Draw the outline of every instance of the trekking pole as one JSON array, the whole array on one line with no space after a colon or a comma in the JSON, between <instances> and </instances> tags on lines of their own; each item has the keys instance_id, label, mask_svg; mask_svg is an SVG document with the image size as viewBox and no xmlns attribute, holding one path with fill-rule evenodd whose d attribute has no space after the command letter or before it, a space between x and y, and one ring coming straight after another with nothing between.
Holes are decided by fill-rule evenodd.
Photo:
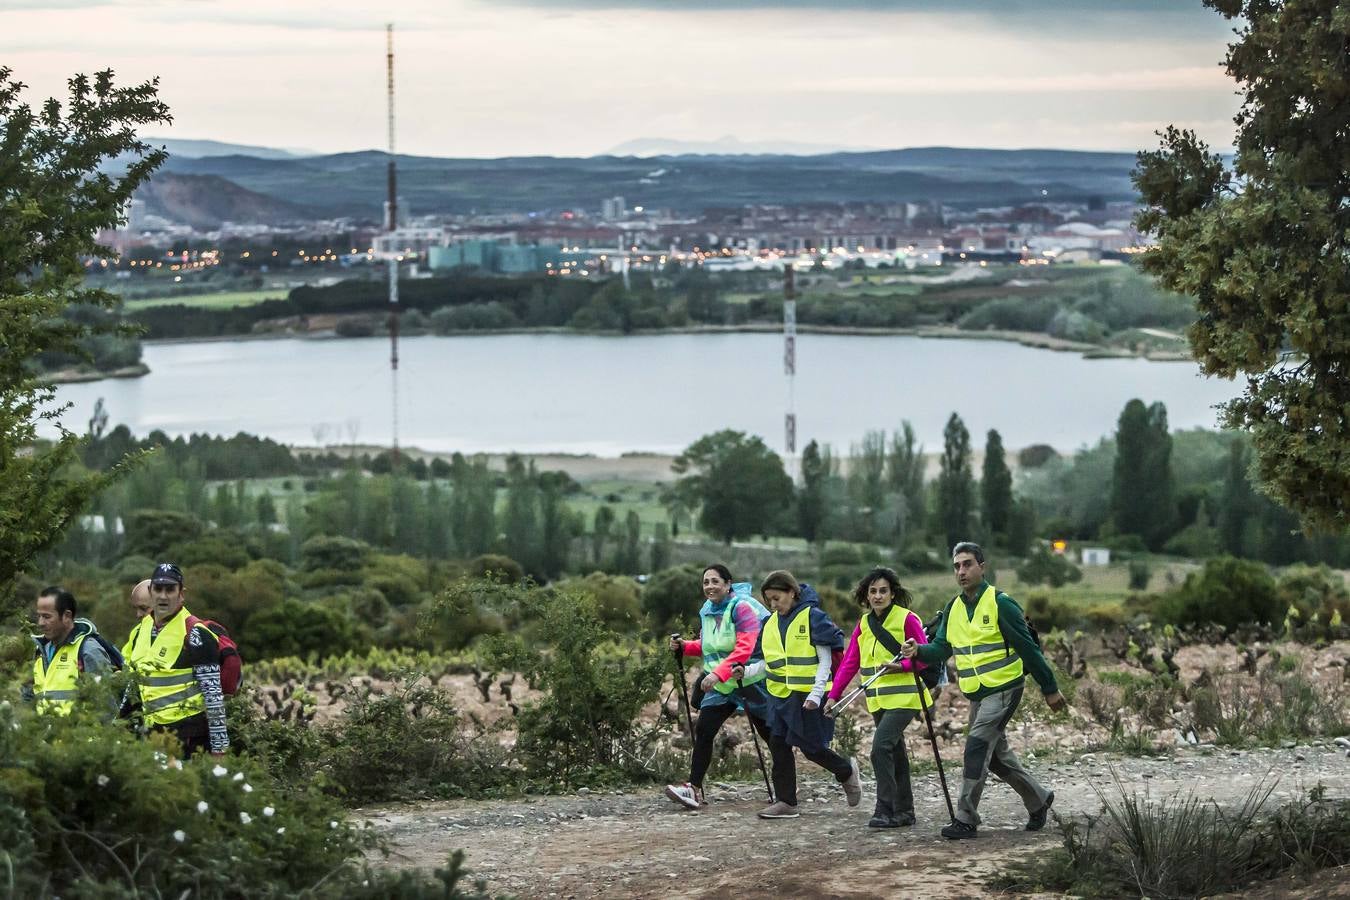
<instances>
[{"instance_id":1,"label":"trekking pole","mask_svg":"<svg viewBox=\"0 0 1350 900\"><path fill-rule=\"evenodd\" d=\"M873 683L885 675L894 673L887 672L884 667L878 672L841 698L825 715L833 719L839 712L865 693L866 689ZM897 655L885 665L893 664L901 660L901 656Z\"/></svg>"},{"instance_id":2,"label":"trekking pole","mask_svg":"<svg viewBox=\"0 0 1350 900\"><path fill-rule=\"evenodd\" d=\"M684 675L682 647L678 647L673 650L675 665L675 676L679 683L691 745L694 740L694 731L687 685ZM681 636L677 633L671 635L672 640L677 640Z\"/></svg>"},{"instance_id":3,"label":"trekking pole","mask_svg":"<svg viewBox=\"0 0 1350 900\"><path fill-rule=\"evenodd\" d=\"M956 822L955 814L940 755L932 717L927 701L924 686L916 670L911 670L919 694L920 704L927 727L939 774L940 781L950 818L952 823Z\"/></svg>"},{"instance_id":4,"label":"trekking pole","mask_svg":"<svg viewBox=\"0 0 1350 900\"><path fill-rule=\"evenodd\" d=\"M748 704L744 708L758 759L759 768L763 777L770 805L775 802L775 796L767 770L754 723ZM742 681L739 677L736 681L738 691L744 691ZM743 693L741 702L745 703L745 698Z\"/></svg>"}]
</instances>

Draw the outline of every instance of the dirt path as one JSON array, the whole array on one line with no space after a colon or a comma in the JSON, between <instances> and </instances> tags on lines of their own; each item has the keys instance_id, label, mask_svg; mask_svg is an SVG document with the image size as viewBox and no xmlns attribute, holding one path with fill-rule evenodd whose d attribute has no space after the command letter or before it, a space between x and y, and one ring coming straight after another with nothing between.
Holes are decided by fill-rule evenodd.
<instances>
[{"instance_id":1,"label":"dirt path","mask_svg":"<svg viewBox=\"0 0 1350 900\"><path fill-rule=\"evenodd\" d=\"M958 846L937 836L947 816L935 772L916 777L917 827L879 833L866 828L872 797L869 784L862 806L849 810L834 782L817 777L800 764L802 817L794 821L763 821L754 815L765 804L762 785L709 783L707 810L683 812L651 788L492 802L447 802L356 810L353 817L371 821L397 851L387 864L404 867L439 866L456 847L466 851L470 868L494 890L526 897L716 898L736 895L805 898L872 898L900 890L947 898L992 896L984 883L1008 858L1050 848L1060 841L1052 827L1037 835L1021 831L1026 815L1014 793L992 780L980 809L985 820L978 840ZM1294 798L1321 781L1333 797L1350 797L1350 759L1329 744L1260 751L1182 750L1168 758L1127 758L1088 754L1066 762L1028 762L1056 793L1055 810L1063 815L1096 812L1101 807L1094 786L1111 792L1113 767L1128 785L1157 796L1190 790L1224 804L1235 802L1277 773L1280 779L1271 803ZM959 778L959 767L948 765L949 777ZM910 882L910 869L923 885Z\"/></svg>"}]
</instances>

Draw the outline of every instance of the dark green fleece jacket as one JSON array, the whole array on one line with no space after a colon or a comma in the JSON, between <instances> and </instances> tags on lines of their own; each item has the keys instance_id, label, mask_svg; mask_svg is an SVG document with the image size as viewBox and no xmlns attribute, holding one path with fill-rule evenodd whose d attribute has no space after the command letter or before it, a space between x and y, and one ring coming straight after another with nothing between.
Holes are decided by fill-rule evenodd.
<instances>
[{"instance_id":1,"label":"dark green fleece jacket","mask_svg":"<svg viewBox=\"0 0 1350 900\"><path fill-rule=\"evenodd\" d=\"M999 628L1010 648L1021 657L1025 672L1031 674L1046 695L1056 693L1058 689L1054 673L1032 638L1021 607L1005 593L996 590ZM918 658L925 663L942 664L953 654L952 646L947 638L947 624L951 615L964 615L968 618L972 615L979 598L989 585L982 581L972 601L961 594L949 607L930 643L918 646ZM982 686L970 696L975 700L1022 685L1025 679L1020 678L1005 685L993 688ZM955 608L956 602L965 603L964 611Z\"/></svg>"}]
</instances>

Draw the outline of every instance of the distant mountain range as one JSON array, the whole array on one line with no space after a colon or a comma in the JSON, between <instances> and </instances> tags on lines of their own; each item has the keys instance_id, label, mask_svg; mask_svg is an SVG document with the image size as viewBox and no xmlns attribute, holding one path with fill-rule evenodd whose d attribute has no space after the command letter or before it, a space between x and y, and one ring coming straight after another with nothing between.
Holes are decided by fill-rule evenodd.
<instances>
[{"instance_id":1,"label":"distant mountain range","mask_svg":"<svg viewBox=\"0 0 1350 900\"><path fill-rule=\"evenodd\" d=\"M686 155L815 155L840 152L855 152L876 149L852 146L785 141L742 141L734 136L728 135L713 141L690 141L662 138L641 138L625 142L611 149L606 155L644 157Z\"/></svg>"},{"instance_id":2,"label":"distant mountain range","mask_svg":"<svg viewBox=\"0 0 1350 900\"><path fill-rule=\"evenodd\" d=\"M235 144L210 140L200 140L154 137L148 137L144 139L153 146L164 146L172 156L197 158L236 155L245 155L268 159L286 159L317 155L311 151L279 149L261 146Z\"/></svg>"},{"instance_id":3,"label":"distant mountain range","mask_svg":"<svg viewBox=\"0 0 1350 900\"><path fill-rule=\"evenodd\" d=\"M1133 154L1047 150L996 150L934 147L806 155L745 153L602 156L584 158L536 157L468 159L398 156L399 193L414 215L595 209L603 198L622 195L629 204L694 213L706 208L764 204L936 201L957 205L1007 205L1035 200L1078 201L1091 197L1116 200L1132 198ZM363 217L377 222L385 199L387 155L379 150L303 157L273 150L270 154L172 155L154 181L171 176L210 176L217 180L180 181L159 192L206 222L214 209L255 217L231 220L277 223L298 217ZM225 197L218 205L208 197L192 198L194 191Z\"/></svg>"}]
</instances>

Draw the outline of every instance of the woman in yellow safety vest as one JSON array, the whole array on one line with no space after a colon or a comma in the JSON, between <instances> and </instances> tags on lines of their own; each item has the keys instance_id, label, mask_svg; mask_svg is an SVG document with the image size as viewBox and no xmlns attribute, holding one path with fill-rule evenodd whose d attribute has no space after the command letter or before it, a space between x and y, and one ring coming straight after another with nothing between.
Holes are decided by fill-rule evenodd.
<instances>
[{"instance_id":1,"label":"woman in yellow safety vest","mask_svg":"<svg viewBox=\"0 0 1350 900\"><path fill-rule=\"evenodd\" d=\"M819 597L810 585L802 584L788 571L772 571L761 584L761 596L773 612L760 633L758 653L763 661L733 668L733 678L741 669L748 678L765 673L769 696L767 721L769 729L775 802L759 813L761 819L796 818L799 814L793 746L801 750L806 758L830 771L843 787L849 807L858 806L862 792L856 760L846 759L828 747L833 737L834 721L824 716L821 703L829 690L835 652L843 650L843 633L819 605Z\"/></svg>"},{"instance_id":2,"label":"woman in yellow safety vest","mask_svg":"<svg viewBox=\"0 0 1350 900\"><path fill-rule=\"evenodd\" d=\"M914 602L893 569L878 566L866 574L855 588L854 596L864 613L849 642L824 708L828 714L856 673L867 686L864 693L868 710L876 725L870 758L876 778L876 806L868 827L893 828L915 824L913 792L903 734L909 723L921 713L921 702L931 704L931 698L914 672L923 664L900 659L900 647L908 637L924 644L926 637L919 616L910 610Z\"/></svg>"}]
</instances>

